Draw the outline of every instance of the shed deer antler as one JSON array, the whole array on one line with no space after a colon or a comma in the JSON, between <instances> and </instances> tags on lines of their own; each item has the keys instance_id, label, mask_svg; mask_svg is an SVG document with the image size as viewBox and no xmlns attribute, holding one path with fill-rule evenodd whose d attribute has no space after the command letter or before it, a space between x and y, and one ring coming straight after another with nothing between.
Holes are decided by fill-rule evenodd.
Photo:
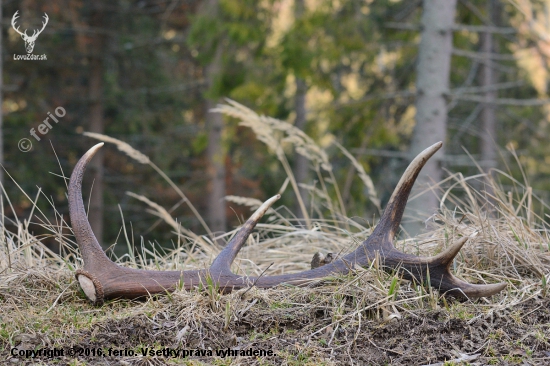
<instances>
[{"instance_id":1,"label":"shed deer antler","mask_svg":"<svg viewBox=\"0 0 550 366\"><path fill-rule=\"evenodd\" d=\"M330 263L317 268L297 273L262 277L249 277L236 275L231 272L230 267L241 248L259 220L272 204L279 199L279 195L270 198L251 216L233 238L215 259L209 269L182 271L160 271L142 270L120 267L107 257L95 237L88 221L82 197L81 189L82 179L86 166L103 143L95 145L78 162L71 176L69 187L69 205L72 227L84 261L84 268L76 271L76 277L88 299L93 303L100 304L106 299L121 298L133 299L174 290L180 285L188 290L205 283L208 277L224 292L254 286L261 288L270 288L283 283L298 286L304 286L316 280L335 274L346 274L353 270L356 265L366 267L377 257L384 268L398 272L406 279L422 283L429 281L431 286L448 294L471 297L490 296L504 289L505 283L482 285L471 284L463 281L452 275L449 269L453 259L468 239L462 238L441 253L433 257L420 257L400 252L395 248L392 242L398 230L410 191L421 169L429 158L443 145L439 142L424 150L411 162L396 187L378 224L371 235L354 251Z\"/></svg>"}]
</instances>

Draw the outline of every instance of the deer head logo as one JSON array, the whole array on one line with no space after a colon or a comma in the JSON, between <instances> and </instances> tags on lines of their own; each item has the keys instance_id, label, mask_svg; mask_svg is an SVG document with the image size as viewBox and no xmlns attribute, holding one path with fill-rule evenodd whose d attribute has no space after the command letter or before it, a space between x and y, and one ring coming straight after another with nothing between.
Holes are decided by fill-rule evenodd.
<instances>
[{"instance_id":1,"label":"deer head logo","mask_svg":"<svg viewBox=\"0 0 550 366\"><path fill-rule=\"evenodd\" d=\"M41 33L47 25L49 19L46 12L44 16L45 21L43 23L42 29L38 30L34 30L32 36L27 36L27 29L23 32L19 31L19 26L16 27L16 20L19 16L17 10L16 13L13 15L11 23L13 28L16 32L20 34L25 43L25 46L27 53L31 54L34 48L36 39Z\"/></svg>"}]
</instances>

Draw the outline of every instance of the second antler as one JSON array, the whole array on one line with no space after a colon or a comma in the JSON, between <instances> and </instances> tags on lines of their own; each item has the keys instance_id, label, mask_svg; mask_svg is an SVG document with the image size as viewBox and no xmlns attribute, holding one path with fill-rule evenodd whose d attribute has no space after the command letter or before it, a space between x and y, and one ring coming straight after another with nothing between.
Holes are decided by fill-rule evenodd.
<instances>
[{"instance_id":1,"label":"second antler","mask_svg":"<svg viewBox=\"0 0 550 366\"><path fill-rule=\"evenodd\" d=\"M454 276L450 271L450 264L468 238L462 238L441 253L433 257L419 257L398 251L393 244L393 240L398 230L410 191L420 171L430 157L443 145L439 142L424 150L411 162L396 187L378 224L371 235L354 251L330 263L317 268L297 273L272 276L250 277L233 274L230 269L232 262L261 217L280 196L275 196L266 201L245 223L233 238L215 259L209 269L182 271L157 271L133 269L119 266L110 260L103 251L91 229L86 213L81 191L82 179L86 166L103 143L95 145L79 160L72 174L68 191L70 215L73 229L85 266L76 272L76 277L88 299L93 303L100 304L106 299L123 298L133 299L174 290L179 286L189 290L206 283L208 277L224 292L254 286L261 288L270 288L283 283L298 286L304 286L316 280L337 274L347 274L357 266L367 267L377 257L385 269L399 272L403 278L421 283L429 282L431 286L447 294L470 297L490 296L504 289L505 283L478 285L465 282Z\"/></svg>"}]
</instances>

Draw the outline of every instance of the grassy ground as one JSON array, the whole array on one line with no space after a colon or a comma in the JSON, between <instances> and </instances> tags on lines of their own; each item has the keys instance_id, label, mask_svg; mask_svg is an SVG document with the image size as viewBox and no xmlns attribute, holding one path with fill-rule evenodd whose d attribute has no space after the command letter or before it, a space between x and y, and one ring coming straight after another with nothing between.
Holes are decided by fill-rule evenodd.
<instances>
[{"instance_id":1,"label":"grassy ground","mask_svg":"<svg viewBox=\"0 0 550 366\"><path fill-rule=\"evenodd\" d=\"M536 295L514 300L494 298L489 301L467 302L431 300L429 294L421 298L403 284L394 301L365 283L378 281L369 277L355 283L353 279L333 280L317 288L304 289L249 290L213 298L206 292L178 293L141 302L116 301L99 308L90 306L84 299L70 273L37 268L16 274L10 284L12 288L2 290L2 327L0 336L2 360L21 364L36 360L8 356L12 347L22 350L49 348L103 350L105 356L82 355L39 359L45 364L93 365L114 364L156 364L279 365L387 364L406 365L434 364L471 355L471 364L523 364L540 365L549 363L550 300ZM142 356L141 351L148 348L161 349L212 350L213 356L197 356L178 358ZM273 350L272 357L216 357L215 350ZM115 350L136 352L134 356L114 356Z\"/></svg>"},{"instance_id":2,"label":"grassy ground","mask_svg":"<svg viewBox=\"0 0 550 366\"><path fill-rule=\"evenodd\" d=\"M528 186L503 175L499 177L514 182L510 192L483 175L474 179L484 181L484 191L471 189L472 179L456 174L440 184L442 203L440 212L430 220L430 229L422 235L395 243L399 250L419 255L435 255L455 240L465 236L471 237L454 263L454 273L472 283L507 282L507 290L490 298L463 300L442 297L436 290L412 284L382 270L374 262L370 268L357 268L350 276L329 278L307 288L281 287L269 290L253 288L223 295L208 287L189 292L181 291L140 301L113 300L98 308L88 303L74 278L74 271L80 264L72 237L60 234L67 225L59 218L57 223L50 223L38 210L25 222L13 221L18 230L10 231L2 226L0 241L0 364L118 365L208 364L219 365L448 365L459 364L482 365L550 365L550 243L544 218L536 216L534 207L542 207ZM297 224L284 208L272 209L243 249L234 267L236 272L252 275L286 273L307 269L314 252L348 253L372 232L366 221L348 220L335 188L327 178L318 188L310 188L315 198L305 227ZM174 228L175 248L163 254L142 249L134 250L134 243L127 243L133 255L113 259L126 266L155 269L206 268L220 249L210 241L182 228L167 212L144 197L139 198ZM62 245L62 253L52 253L26 229L28 221L41 222ZM314 165L327 164L326 157L305 138L295 134L293 144L306 150ZM288 127L238 110L231 113L251 124L261 122L289 137ZM375 206L376 194L369 178L353 160ZM29 358L33 351L58 349L58 355ZM129 155L146 162L145 158L121 143L116 144ZM277 150L279 141L267 141L285 166L284 152ZM252 206L259 204L254 199L232 197L231 201ZM324 165L323 176L331 177L330 165ZM269 137L278 135L273 131L255 132ZM297 188L289 172L290 187ZM228 241L233 231L219 239Z\"/></svg>"}]
</instances>

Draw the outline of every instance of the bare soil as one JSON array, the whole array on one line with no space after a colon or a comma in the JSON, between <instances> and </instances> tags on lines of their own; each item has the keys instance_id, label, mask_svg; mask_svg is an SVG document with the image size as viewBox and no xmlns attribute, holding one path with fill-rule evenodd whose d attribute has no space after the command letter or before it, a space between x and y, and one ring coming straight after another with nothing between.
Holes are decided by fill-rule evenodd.
<instances>
[{"instance_id":1,"label":"bare soil","mask_svg":"<svg viewBox=\"0 0 550 366\"><path fill-rule=\"evenodd\" d=\"M480 355L469 364L528 365L550 365L550 303L549 299L531 299L519 305L485 315L479 314L468 320L454 317L445 310L415 311L396 321L365 320L360 330L356 328L340 328L335 331L330 319L320 319L309 314L287 321L264 315L260 318L253 312L241 319L231 330L224 334L221 324L204 324L203 332L188 335L183 345L174 341L174 329L170 329L170 316L160 328L143 316L104 322L78 334L73 342L68 342L65 346L134 348L138 344L150 345L159 344L167 348L204 349L272 349L275 356L258 359L251 357L239 357L234 359L234 364L250 365L263 364L317 364L322 363L338 365L414 365L431 364L456 359L459 353ZM317 328L330 327L318 337L309 338L310 332L303 332L314 321ZM187 357L209 365L214 361L212 357ZM151 359L138 357L128 360L146 362ZM334 336L330 346L322 344L330 339L334 331ZM251 333L257 333L256 339L250 340ZM116 362L121 358L113 358L108 361ZM268 339L261 339L265 335L269 335Z\"/></svg>"},{"instance_id":2,"label":"bare soil","mask_svg":"<svg viewBox=\"0 0 550 366\"><path fill-rule=\"evenodd\" d=\"M258 290L211 297L206 291L190 293L183 292L142 302L120 301L110 302L99 308L89 305L68 274L49 279L29 277L23 281L27 287L3 291L0 295L3 310L9 309L12 302L20 311L31 304L36 313L28 312L27 323L7 341L2 337L0 362L5 364L90 365L160 365L165 364L212 365L418 365L451 364L490 365L550 365L550 298L536 296L511 304L495 303L496 299L463 302L455 299L439 299L435 304L421 303L425 308L401 306L399 313L401 317L384 317L383 307L372 307L357 313L357 298L345 297L336 300L343 306L324 306L334 304L333 283L326 288ZM31 359L10 356L10 350L15 347L19 350L52 348L73 349L83 348L82 355ZM60 288L55 283L69 286L52 311L46 313L47 305L36 311L40 299L35 296L21 298L35 290ZM170 350L200 350L206 354L174 357L142 355L144 349L157 351ZM264 357L246 356L216 357L216 350L237 351L272 350L273 355ZM4 312L1 316L4 331L22 322ZM100 348L104 355L83 354ZM36 326L38 319L43 319L47 325ZM460 364L459 359L470 360ZM114 356L115 350L123 354ZM206 355L210 349L212 356Z\"/></svg>"}]
</instances>

